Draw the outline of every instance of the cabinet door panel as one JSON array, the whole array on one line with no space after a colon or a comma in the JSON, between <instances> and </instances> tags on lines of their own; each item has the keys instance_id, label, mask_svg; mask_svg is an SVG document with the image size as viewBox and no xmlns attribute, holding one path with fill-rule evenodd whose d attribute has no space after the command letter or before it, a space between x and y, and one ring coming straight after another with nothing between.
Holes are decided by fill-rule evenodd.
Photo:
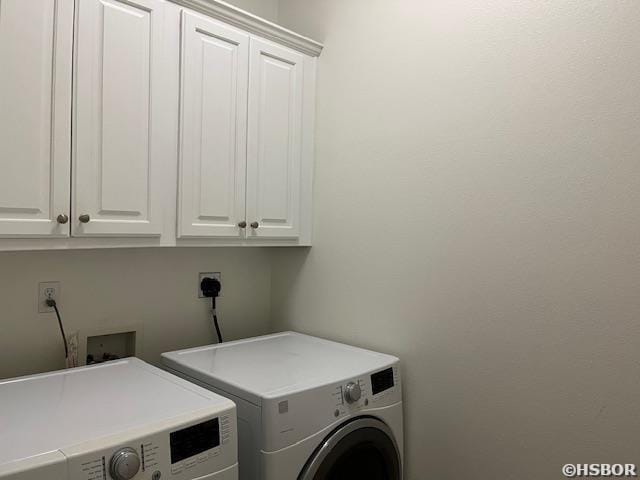
<instances>
[{"instance_id":1,"label":"cabinet door panel","mask_svg":"<svg viewBox=\"0 0 640 480\"><path fill-rule=\"evenodd\" d=\"M73 19L73 0L1 0L0 5L0 236L68 236L69 227L55 221L59 214L69 215L72 37Z\"/></svg>"},{"instance_id":2,"label":"cabinet door panel","mask_svg":"<svg viewBox=\"0 0 640 480\"><path fill-rule=\"evenodd\" d=\"M248 36L221 24L183 11L182 24L180 183L178 230L180 237L212 237L216 236L233 237L241 236L243 231L237 224L245 219L246 118L248 74Z\"/></svg>"},{"instance_id":3,"label":"cabinet door panel","mask_svg":"<svg viewBox=\"0 0 640 480\"><path fill-rule=\"evenodd\" d=\"M161 153L159 143L158 115L162 115L163 75L162 41L163 5L159 0L84 0L78 3L78 24L76 70L76 108L74 170L74 207L73 236L131 235L142 236L159 235L162 230ZM79 223L78 217L84 214L91 216L89 223Z\"/></svg>"},{"instance_id":4,"label":"cabinet door panel","mask_svg":"<svg viewBox=\"0 0 640 480\"><path fill-rule=\"evenodd\" d=\"M294 238L299 237L301 137L303 71L303 55L258 39L251 39L249 97L247 183L247 219L249 223L258 222L259 228L249 228L249 237L269 237Z\"/></svg>"}]
</instances>

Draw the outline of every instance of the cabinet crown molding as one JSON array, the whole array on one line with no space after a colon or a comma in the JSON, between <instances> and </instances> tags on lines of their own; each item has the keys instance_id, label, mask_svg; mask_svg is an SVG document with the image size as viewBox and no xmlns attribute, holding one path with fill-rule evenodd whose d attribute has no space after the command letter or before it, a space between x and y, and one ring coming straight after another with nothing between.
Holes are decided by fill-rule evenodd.
<instances>
[{"instance_id":1,"label":"cabinet crown molding","mask_svg":"<svg viewBox=\"0 0 640 480\"><path fill-rule=\"evenodd\" d=\"M220 0L169 0L181 6L189 8L237 27L281 44L311 56L319 56L323 48L323 44L278 25Z\"/></svg>"}]
</instances>

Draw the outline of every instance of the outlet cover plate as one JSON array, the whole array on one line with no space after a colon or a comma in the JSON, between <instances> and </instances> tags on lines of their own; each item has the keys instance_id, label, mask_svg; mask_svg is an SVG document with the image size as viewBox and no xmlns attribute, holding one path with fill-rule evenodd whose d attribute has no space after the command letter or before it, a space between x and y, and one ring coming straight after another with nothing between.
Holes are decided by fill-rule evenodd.
<instances>
[{"instance_id":1,"label":"outlet cover plate","mask_svg":"<svg viewBox=\"0 0 640 480\"><path fill-rule=\"evenodd\" d=\"M207 277L216 279L222 284L221 272L199 272L198 282L197 286L198 298L207 298L203 294L200 286L203 279ZM220 297L222 296L223 288L221 288L221 292L219 296Z\"/></svg>"},{"instance_id":2,"label":"outlet cover plate","mask_svg":"<svg viewBox=\"0 0 640 480\"><path fill-rule=\"evenodd\" d=\"M46 304L47 294L53 289L53 297L57 303L60 303L61 286L60 282L56 281L52 281L50 282L40 282L38 285L38 313L49 313L54 311L53 307L48 307Z\"/></svg>"}]
</instances>

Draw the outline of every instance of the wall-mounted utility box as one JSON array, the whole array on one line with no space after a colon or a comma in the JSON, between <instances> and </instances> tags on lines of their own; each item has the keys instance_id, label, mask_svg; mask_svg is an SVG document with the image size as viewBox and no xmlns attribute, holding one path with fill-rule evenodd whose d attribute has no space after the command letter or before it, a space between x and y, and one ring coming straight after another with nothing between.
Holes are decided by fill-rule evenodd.
<instances>
[{"instance_id":1,"label":"wall-mounted utility box","mask_svg":"<svg viewBox=\"0 0 640 480\"><path fill-rule=\"evenodd\" d=\"M84 365L96 363L101 363L105 361L141 355L142 335L142 325L135 324L133 325L118 325L108 326L81 331L79 333L79 364Z\"/></svg>"}]
</instances>

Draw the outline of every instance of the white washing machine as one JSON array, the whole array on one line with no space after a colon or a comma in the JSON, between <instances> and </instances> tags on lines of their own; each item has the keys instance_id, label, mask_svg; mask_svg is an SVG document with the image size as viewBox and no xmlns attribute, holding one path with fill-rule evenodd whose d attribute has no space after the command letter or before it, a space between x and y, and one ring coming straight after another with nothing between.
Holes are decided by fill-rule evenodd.
<instances>
[{"instance_id":1,"label":"white washing machine","mask_svg":"<svg viewBox=\"0 0 640 480\"><path fill-rule=\"evenodd\" d=\"M330 480L348 478L360 478L370 480L400 480L402 475L403 437L402 423L403 415L399 363L395 357L292 332L284 333L163 354L163 362L170 371L233 400L238 408L240 478L244 480Z\"/></svg>"},{"instance_id":2,"label":"white washing machine","mask_svg":"<svg viewBox=\"0 0 640 480\"><path fill-rule=\"evenodd\" d=\"M129 359L100 365L0 381L0 480L238 480L237 453L236 408L231 401L136 359Z\"/></svg>"}]
</instances>

